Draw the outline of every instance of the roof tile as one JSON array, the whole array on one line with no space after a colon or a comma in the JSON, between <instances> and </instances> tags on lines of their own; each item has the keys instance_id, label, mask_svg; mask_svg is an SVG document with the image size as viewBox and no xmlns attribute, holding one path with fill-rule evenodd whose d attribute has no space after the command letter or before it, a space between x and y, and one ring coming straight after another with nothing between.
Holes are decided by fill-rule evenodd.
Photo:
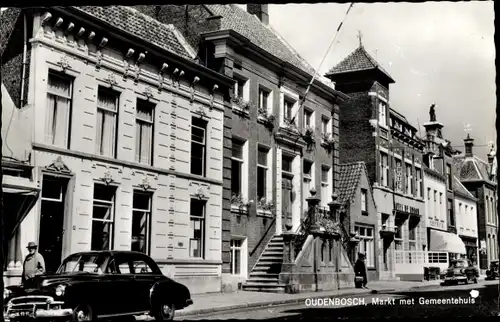
<instances>
[{"instance_id":1,"label":"roof tile","mask_svg":"<svg viewBox=\"0 0 500 322\"><path fill-rule=\"evenodd\" d=\"M490 168L487 162L481 159L476 156L470 157L461 156L457 156L453 158L453 169L458 175L458 179L461 181L482 180L483 181L491 182L489 172L490 174Z\"/></svg>"},{"instance_id":2,"label":"roof tile","mask_svg":"<svg viewBox=\"0 0 500 322\"><path fill-rule=\"evenodd\" d=\"M312 76L315 74L315 69L311 66L287 43L285 39L278 34L270 25L264 25L256 16L251 14L239 7L233 4L223 5L205 5L214 15L221 16L221 30L232 30L249 39L251 42L265 51L281 60L289 63ZM317 74L316 79L331 87L329 79Z\"/></svg>"},{"instance_id":3,"label":"roof tile","mask_svg":"<svg viewBox=\"0 0 500 322\"><path fill-rule=\"evenodd\" d=\"M361 45L350 54L342 61L327 72L326 75L332 75L350 72L366 70L377 69L381 71L392 80L392 78L389 74L365 49L362 45Z\"/></svg>"},{"instance_id":4,"label":"roof tile","mask_svg":"<svg viewBox=\"0 0 500 322\"><path fill-rule=\"evenodd\" d=\"M367 171L364 162L355 162L353 163L345 164L341 164L339 169L340 175L338 186L338 201L341 205L341 209L345 209L350 201L353 199L356 193L363 171Z\"/></svg>"},{"instance_id":5,"label":"roof tile","mask_svg":"<svg viewBox=\"0 0 500 322\"><path fill-rule=\"evenodd\" d=\"M453 190L461 194L475 199L475 198L465 187L456 176L453 176Z\"/></svg>"},{"instance_id":6,"label":"roof tile","mask_svg":"<svg viewBox=\"0 0 500 322\"><path fill-rule=\"evenodd\" d=\"M176 28L172 25L166 25L140 12L133 8L125 6L80 6L75 8L105 22L114 27L130 33L133 35L173 53L190 60L194 59L191 48L186 47L186 42L178 37L182 37L180 33L176 33Z\"/></svg>"}]
</instances>

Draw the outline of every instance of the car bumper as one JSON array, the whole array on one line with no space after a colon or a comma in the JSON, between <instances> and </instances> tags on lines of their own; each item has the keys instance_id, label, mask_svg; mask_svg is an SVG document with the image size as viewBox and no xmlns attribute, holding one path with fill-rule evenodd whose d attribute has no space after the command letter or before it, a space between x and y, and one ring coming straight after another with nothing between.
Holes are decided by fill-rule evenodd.
<instances>
[{"instance_id":1,"label":"car bumper","mask_svg":"<svg viewBox=\"0 0 500 322\"><path fill-rule=\"evenodd\" d=\"M60 301L55 301L52 297L46 296L26 296L22 297L18 297L9 302L4 313L4 320L25 319L34 319L55 318L59 318L71 316L73 313L73 309L64 308L64 302Z\"/></svg>"},{"instance_id":2,"label":"car bumper","mask_svg":"<svg viewBox=\"0 0 500 322\"><path fill-rule=\"evenodd\" d=\"M466 281L467 279L467 277L465 276L455 276L451 277L447 276L445 278L445 282L451 282Z\"/></svg>"}]
</instances>

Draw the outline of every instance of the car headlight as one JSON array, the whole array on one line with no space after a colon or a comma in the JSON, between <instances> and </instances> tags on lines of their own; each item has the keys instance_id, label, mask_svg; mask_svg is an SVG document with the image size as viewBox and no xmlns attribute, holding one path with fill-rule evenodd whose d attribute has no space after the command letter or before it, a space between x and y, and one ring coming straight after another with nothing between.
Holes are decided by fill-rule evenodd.
<instances>
[{"instance_id":1,"label":"car headlight","mask_svg":"<svg viewBox=\"0 0 500 322\"><path fill-rule=\"evenodd\" d=\"M66 287L66 285L58 285L56 288L55 292L56 296L58 296L59 297L64 295Z\"/></svg>"},{"instance_id":2,"label":"car headlight","mask_svg":"<svg viewBox=\"0 0 500 322\"><path fill-rule=\"evenodd\" d=\"M7 289L4 289L4 293L3 298L5 299L12 293L11 290Z\"/></svg>"}]
</instances>

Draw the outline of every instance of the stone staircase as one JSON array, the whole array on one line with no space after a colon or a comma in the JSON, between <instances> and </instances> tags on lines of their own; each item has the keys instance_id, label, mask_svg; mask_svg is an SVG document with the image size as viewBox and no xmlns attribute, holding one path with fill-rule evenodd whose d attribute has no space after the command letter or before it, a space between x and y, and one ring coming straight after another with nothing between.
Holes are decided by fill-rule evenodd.
<instances>
[{"instance_id":1,"label":"stone staircase","mask_svg":"<svg viewBox=\"0 0 500 322\"><path fill-rule=\"evenodd\" d=\"M272 238L251 271L249 278L242 286L243 290L248 291L256 291L265 292L284 293L285 291L285 285L279 284L279 275L281 271L281 267L283 262L283 237L274 235Z\"/></svg>"}]
</instances>

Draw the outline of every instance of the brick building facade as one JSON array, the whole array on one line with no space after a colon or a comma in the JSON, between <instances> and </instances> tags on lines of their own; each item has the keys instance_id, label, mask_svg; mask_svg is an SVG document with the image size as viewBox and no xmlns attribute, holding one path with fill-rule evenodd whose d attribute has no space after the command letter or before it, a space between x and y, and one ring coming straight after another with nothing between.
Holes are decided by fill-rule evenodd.
<instances>
[{"instance_id":1,"label":"brick building facade","mask_svg":"<svg viewBox=\"0 0 500 322\"><path fill-rule=\"evenodd\" d=\"M13 20L20 22L26 13L29 57L25 78L15 69L10 69L9 60L2 66L17 83L27 82L27 99L21 104L32 121L32 162L35 180L41 188L41 198L21 224L17 233L21 241L13 249L33 240L38 242L40 254L44 255L48 271L53 271L65 255L80 251L108 249L134 250L148 253L159 265L164 273L187 285L193 293L221 291L221 239L223 178L223 124L225 105L229 102L228 90L232 85L232 80L196 63L193 51L175 27L159 23L131 8L115 6L111 7L76 7L45 10L26 10ZM8 41L7 50L23 50L22 42ZM20 100L19 91L6 86L14 101ZM22 251L15 256L22 258Z\"/></svg>"},{"instance_id":2,"label":"brick building facade","mask_svg":"<svg viewBox=\"0 0 500 322\"><path fill-rule=\"evenodd\" d=\"M389 85L395 81L366 51L361 44L357 49L329 71L326 76L336 83L336 88L350 96L350 100L340 106L340 162L364 161L367 168L370 182L373 186L373 192L379 218L378 227L388 227L383 235L379 258L381 268L380 279L393 278L397 275L403 278L421 278L423 271L422 267L411 265L411 257L421 257L422 246L425 244L426 236L423 217L425 210L422 193L423 185L422 163L423 143L417 136L417 130L400 114L389 106Z\"/></svg>"},{"instance_id":3,"label":"brick building facade","mask_svg":"<svg viewBox=\"0 0 500 322\"><path fill-rule=\"evenodd\" d=\"M205 65L233 78L232 108L225 111L224 148L224 204L223 249L224 273L228 274L224 287L230 290L236 289L236 283L245 281L270 240L288 229L297 230L304 213L308 192L313 186L320 192L323 206L327 206L333 192L334 177L338 179L338 153L331 142L338 141L338 103L347 97L333 88L326 79L319 77L314 82L303 105L304 109L298 109L314 71L268 24L267 5L248 5L248 12L234 5L186 5L182 6L138 6L140 10L163 22L172 23L186 34L193 47L197 48L198 55ZM306 127L311 129L311 136L305 135Z\"/></svg>"}]
</instances>

